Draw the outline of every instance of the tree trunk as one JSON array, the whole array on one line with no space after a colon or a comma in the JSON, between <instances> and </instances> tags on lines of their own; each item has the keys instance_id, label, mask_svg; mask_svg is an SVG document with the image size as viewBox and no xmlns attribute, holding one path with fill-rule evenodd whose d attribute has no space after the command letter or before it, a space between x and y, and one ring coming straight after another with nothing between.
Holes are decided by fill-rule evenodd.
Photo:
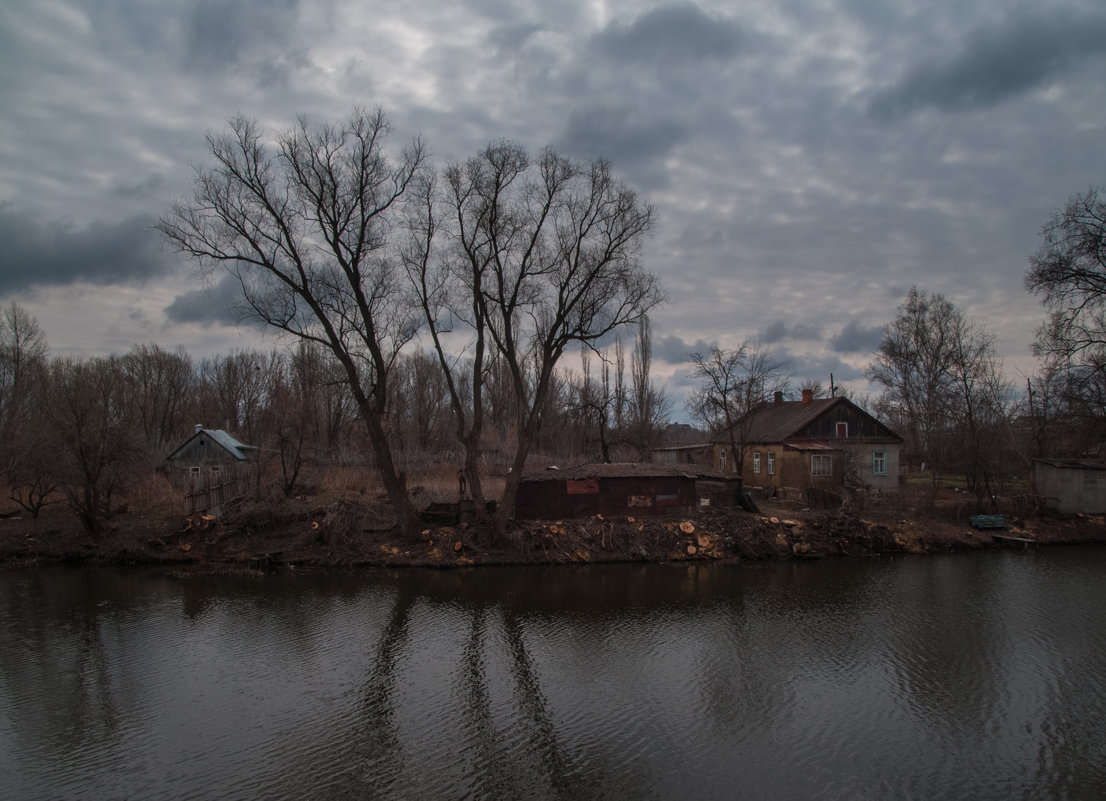
<instances>
[{"instance_id":1,"label":"tree trunk","mask_svg":"<svg viewBox=\"0 0 1106 801\"><path fill-rule=\"evenodd\" d=\"M361 412L366 425L378 472L389 500L393 507L401 536L408 539L414 539L421 530L421 520L410 499L407 490L405 473L397 472L379 415L366 408L367 404L362 404Z\"/></svg>"}]
</instances>

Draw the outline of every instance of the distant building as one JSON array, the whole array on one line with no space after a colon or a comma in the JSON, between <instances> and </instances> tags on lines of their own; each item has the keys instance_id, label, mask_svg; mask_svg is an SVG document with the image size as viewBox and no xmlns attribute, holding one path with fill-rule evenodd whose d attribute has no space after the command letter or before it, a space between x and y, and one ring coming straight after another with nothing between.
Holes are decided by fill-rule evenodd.
<instances>
[{"instance_id":1,"label":"distant building","mask_svg":"<svg viewBox=\"0 0 1106 801\"><path fill-rule=\"evenodd\" d=\"M1062 514L1073 514L1080 513L1095 514L1106 513L1106 460L1078 458L1068 459L1049 459L1039 458L1034 460L1034 476L1037 493L1045 498L1045 503L1049 508Z\"/></svg>"},{"instance_id":2,"label":"distant building","mask_svg":"<svg viewBox=\"0 0 1106 801\"><path fill-rule=\"evenodd\" d=\"M685 466L644 463L617 463L613 464L589 464L563 470L530 471L524 476L517 493L515 515L519 519L571 519L603 514L636 516L689 515L704 507L733 507L736 503L737 480L705 466Z\"/></svg>"},{"instance_id":3,"label":"distant building","mask_svg":"<svg viewBox=\"0 0 1106 801\"><path fill-rule=\"evenodd\" d=\"M654 462L664 464L698 464L710 467L713 459L713 444L708 442L663 446L651 449L650 453Z\"/></svg>"},{"instance_id":4,"label":"distant building","mask_svg":"<svg viewBox=\"0 0 1106 801\"><path fill-rule=\"evenodd\" d=\"M255 447L244 444L225 431L206 429L198 423L193 434L167 457L173 483L182 489L185 495L185 514L220 514L225 505L242 497L248 487L246 466L256 452Z\"/></svg>"},{"instance_id":5,"label":"distant building","mask_svg":"<svg viewBox=\"0 0 1106 801\"><path fill-rule=\"evenodd\" d=\"M898 487L901 437L855 404L843 397L814 399L811 390L803 390L802 401L783 401L782 393L776 392L773 402L766 402L755 409L739 424L745 433L744 483L748 486L764 486L825 489L832 491L854 483L871 489L894 489ZM723 473L735 473L736 462L729 436L724 433L715 438L713 445L713 467Z\"/></svg>"}]
</instances>

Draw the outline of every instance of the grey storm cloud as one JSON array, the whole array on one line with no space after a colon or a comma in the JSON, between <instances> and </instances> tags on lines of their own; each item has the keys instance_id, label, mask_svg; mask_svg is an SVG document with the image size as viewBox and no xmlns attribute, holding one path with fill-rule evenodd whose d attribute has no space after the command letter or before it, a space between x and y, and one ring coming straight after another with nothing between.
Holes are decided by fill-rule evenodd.
<instances>
[{"instance_id":1,"label":"grey storm cloud","mask_svg":"<svg viewBox=\"0 0 1106 801\"><path fill-rule=\"evenodd\" d=\"M198 323L206 327L213 325L235 325L241 323L244 317L241 307L242 295L241 285L235 276L227 273L214 285L187 292L177 296L164 310L167 319L173 323Z\"/></svg>"},{"instance_id":2,"label":"grey storm cloud","mask_svg":"<svg viewBox=\"0 0 1106 801\"><path fill-rule=\"evenodd\" d=\"M186 43L189 61L195 66L221 68L240 63L246 55L259 51L276 49L286 44L296 27L294 23L299 0L245 0L229 3L224 0L200 0L191 5L185 28Z\"/></svg>"},{"instance_id":3,"label":"grey storm cloud","mask_svg":"<svg viewBox=\"0 0 1106 801\"><path fill-rule=\"evenodd\" d=\"M896 83L876 93L868 106L872 116L883 119L897 119L928 106L943 111L956 111L991 107L1022 93L1047 85L1082 62L1106 52L1106 14L1063 16L1062 11L1056 10L1047 15L1013 18L1001 26L978 29L967 38L959 52L946 61L923 63L914 66Z\"/></svg>"},{"instance_id":4,"label":"grey storm cloud","mask_svg":"<svg viewBox=\"0 0 1106 801\"><path fill-rule=\"evenodd\" d=\"M770 324L761 334L760 341L764 344L774 344L788 339L793 340L816 340L821 338L821 330L816 326L803 323L788 325L785 321L779 320Z\"/></svg>"},{"instance_id":5,"label":"grey storm cloud","mask_svg":"<svg viewBox=\"0 0 1106 801\"><path fill-rule=\"evenodd\" d=\"M638 17L630 23L614 22L595 36L593 44L608 57L616 60L636 62L696 62L708 58L730 58L738 53L743 38L740 26L729 18L710 14L697 5L689 2L658 7Z\"/></svg>"},{"instance_id":6,"label":"grey storm cloud","mask_svg":"<svg viewBox=\"0 0 1106 801\"><path fill-rule=\"evenodd\" d=\"M699 353L705 355L710 351L713 346L701 339L697 340L693 343L688 343L677 335L671 335L653 341L653 357L670 364L679 364L687 362L691 353Z\"/></svg>"},{"instance_id":7,"label":"grey storm cloud","mask_svg":"<svg viewBox=\"0 0 1106 801\"><path fill-rule=\"evenodd\" d=\"M798 386L807 381L819 381L828 388L831 373L836 384L863 378L863 370L849 364L832 354L824 354L816 356L800 356L793 354L784 347L772 352L773 359L784 364L791 377L790 382L793 387Z\"/></svg>"},{"instance_id":8,"label":"grey storm cloud","mask_svg":"<svg viewBox=\"0 0 1106 801\"><path fill-rule=\"evenodd\" d=\"M621 168L657 159L667 153L678 144L685 135L685 127L675 119L651 119L636 111L629 110L588 108L573 112L567 123L566 130L557 143L567 151L588 158L617 156L617 166Z\"/></svg>"},{"instance_id":9,"label":"grey storm cloud","mask_svg":"<svg viewBox=\"0 0 1106 801\"><path fill-rule=\"evenodd\" d=\"M68 284L79 281L100 285L115 285L156 278L166 274L169 263L159 237L152 227L154 219L143 216L133 217L117 223L94 223L81 229L60 223L43 224L9 208L0 208L0 239L4 244L0 252L0 291L16 291L24 289Z\"/></svg>"},{"instance_id":10,"label":"grey storm cloud","mask_svg":"<svg viewBox=\"0 0 1106 801\"><path fill-rule=\"evenodd\" d=\"M869 353L876 350L883 338L883 328L878 326L872 327L861 326L858 321L852 320L836 335L830 339L830 345L833 351L840 353Z\"/></svg>"}]
</instances>

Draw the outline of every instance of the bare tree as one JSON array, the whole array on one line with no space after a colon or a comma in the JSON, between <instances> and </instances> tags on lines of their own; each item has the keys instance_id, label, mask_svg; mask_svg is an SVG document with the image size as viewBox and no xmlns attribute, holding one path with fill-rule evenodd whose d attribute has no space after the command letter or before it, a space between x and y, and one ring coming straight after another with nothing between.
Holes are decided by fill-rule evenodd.
<instances>
[{"instance_id":1,"label":"bare tree","mask_svg":"<svg viewBox=\"0 0 1106 801\"><path fill-rule=\"evenodd\" d=\"M886 412L905 423L912 449L931 470L941 459L941 433L945 430L950 413L953 347L952 339L958 313L954 305L941 295L927 296L913 287L899 310L899 316L885 328L885 335L873 362L865 372L868 379L885 387L882 404ZM936 470L932 471L932 491L936 491Z\"/></svg>"},{"instance_id":2,"label":"bare tree","mask_svg":"<svg viewBox=\"0 0 1106 801\"><path fill-rule=\"evenodd\" d=\"M181 350L174 352L167 351L155 344L134 346L121 360L121 367L131 395L135 413L134 423L142 432L147 452L152 460L161 461L187 427L185 413L196 383L196 377L190 357Z\"/></svg>"},{"instance_id":3,"label":"bare tree","mask_svg":"<svg viewBox=\"0 0 1106 801\"><path fill-rule=\"evenodd\" d=\"M1010 410L1010 392L1003 378L1001 365L996 355L994 338L984 328L961 317L954 332L950 370L955 391L952 417L959 427L959 446L955 450L969 490L976 496L978 507L995 506L994 483L1000 469Z\"/></svg>"},{"instance_id":4,"label":"bare tree","mask_svg":"<svg viewBox=\"0 0 1106 801\"><path fill-rule=\"evenodd\" d=\"M491 364L499 359L509 374L513 397L514 456L494 522L496 532L502 534L514 511L515 498L526 460L542 426L550 393L555 387L555 368L568 347L579 344L590 346L640 318L662 299L656 278L643 270L638 260L642 239L652 225L653 211L615 177L604 160L580 165L548 148L535 160L518 144L497 141L463 164L452 164L446 169L439 189L430 181L423 188L418 216L412 216L405 260L450 390L460 440L467 450L465 467L478 511L485 505L477 461L483 426L483 391ZM469 402L464 404L464 386L470 388Z\"/></svg>"},{"instance_id":5,"label":"bare tree","mask_svg":"<svg viewBox=\"0 0 1106 801\"><path fill-rule=\"evenodd\" d=\"M48 435L50 427L43 414L48 348L46 337L36 319L22 307L13 302L0 313L0 476L6 480L10 498L37 519L43 507L53 502L53 495L58 486L53 470L55 458L49 447Z\"/></svg>"},{"instance_id":6,"label":"bare tree","mask_svg":"<svg viewBox=\"0 0 1106 801\"><path fill-rule=\"evenodd\" d=\"M578 381L574 382L572 405L579 417L586 451L593 443L598 442L601 460L605 463L611 463L611 421L614 403L611 386L609 361L600 352L600 377L592 378L591 361L594 352L586 347L581 350L581 363L582 373Z\"/></svg>"},{"instance_id":7,"label":"bare tree","mask_svg":"<svg viewBox=\"0 0 1106 801\"><path fill-rule=\"evenodd\" d=\"M1042 229L1042 245L1032 257L1025 278L1026 288L1040 297L1049 314L1047 321L1039 330L1036 346L1038 354L1068 362L1084 354L1101 353L1106 349L1106 201L1099 197L1099 189L1091 187L1086 193L1072 196L1063 210L1052 217Z\"/></svg>"},{"instance_id":8,"label":"bare tree","mask_svg":"<svg viewBox=\"0 0 1106 801\"><path fill-rule=\"evenodd\" d=\"M48 350L46 338L36 319L17 303L11 302L0 314L0 469L8 466L18 450L13 439L25 416L34 394L34 387L41 379Z\"/></svg>"},{"instance_id":9,"label":"bare tree","mask_svg":"<svg viewBox=\"0 0 1106 801\"><path fill-rule=\"evenodd\" d=\"M645 458L658 440L660 430L670 412L670 402L663 390L655 385L651 378L652 366L652 333L648 317L644 316L639 321L633 350L631 354L631 395L628 407L629 417L626 434L630 443L637 451L640 458Z\"/></svg>"},{"instance_id":10,"label":"bare tree","mask_svg":"<svg viewBox=\"0 0 1106 801\"><path fill-rule=\"evenodd\" d=\"M727 437L733 459L733 466L740 486L743 482L744 465L756 409L771 395L786 388L789 378L785 365L772 357L769 350L763 348L757 343L742 343L738 348L731 350L718 347L712 348L709 354L691 353L689 357L693 364L692 375L701 382L689 401L689 407L694 415L716 434Z\"/></svg>"},{"instance_id":11,"label":"bare tree","mask_svg":"<svg viewBox=\"0 0 1106 801\"><path fill-rule=\"evenodd\" d=\"M920 455L931 474L931 499L935 498L938 472L942 468L960 468L981 501L988 495L994 469L992 459L999 443L997 430L1005 420L1007 391L994 350L994 340L983 327L968 320L962 310L939 294L928 295L912 287L895 320L886 327L884 339L865 375L886 388L880 404L884 412L906 426L914 452Z\"/></svg>"},{"instance_id":12,"label":"bare tree","mask_svg":"<svg viewBox=\"0 0 1106 801\"><path fill-rule=\"evenodd\" d=\"M55 357L50 366L46 408L53 438L54 474L86 530L96 536L103 532L105 523L113 514L113 501L121 490L138 453L137 430L132 423L133 404L129 395L121 363L117 357L105 357L81 361Z\"/></svg>"},{"instance_id":13,"label":"bare tree","mask_svg":"<svg viewBox=\"0 0 1106 801\"><path fill-rule=\"evenodd\" d=\"M231 120L231 132L206 138L214 166L197 169L193 198L175 204L157 225L167 241L205 267L222 266L238 279L248 312L268 325L328 349L343 368L373 450L376 467L404 534L413 536L419 529L418 516L406 491L406 476L398 470L385 430L389 377L398 355L418 327L404 296L388 246L400 203L425 159L421 142L415 141L395 159L387 151L389 127L383 111L356 109L340 123L313 126L302 116L292 129L278 135L271 151L257 123L243 118Z\"/></svg>"}]
</instances>

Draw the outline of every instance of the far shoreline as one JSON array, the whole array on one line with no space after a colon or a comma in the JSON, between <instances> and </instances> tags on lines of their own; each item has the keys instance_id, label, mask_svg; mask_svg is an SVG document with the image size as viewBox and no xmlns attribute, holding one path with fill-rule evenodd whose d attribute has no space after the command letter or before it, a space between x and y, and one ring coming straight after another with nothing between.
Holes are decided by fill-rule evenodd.
<instances>
[{"instance_id":1,"label":"far shoreline","mask_svg":"<svg viewBox=\"0 0 1106 801\"><path fill-rule=\"evenodd\" d=\"M223 517L155 517L121 514L112 519L98 538L87 533L62 510L38 520L11 518L0 520L0 568L27 568L48 565L158 565L205 572L270 572L290 568L435 568L623 563L736 563L791 559L937 553L1007 547L1025 548L1066 544L1106 543L1106 519L1100 515L1007 517L1008 529L976 530L966 521L877 509L852 512L839 510L819 511L782 506L764 506L760 514L718 509L687 517L639 517L627 515L598 515L581 519L513 522L505 540L497 541L487 529L476 525L426 526L417 539L406 540L379 518L380 509L349 501L316 508L302 501L276 504L251 504ZM1025 540L1003 541L994 535Z\"/></svg>"}]
</instances>

